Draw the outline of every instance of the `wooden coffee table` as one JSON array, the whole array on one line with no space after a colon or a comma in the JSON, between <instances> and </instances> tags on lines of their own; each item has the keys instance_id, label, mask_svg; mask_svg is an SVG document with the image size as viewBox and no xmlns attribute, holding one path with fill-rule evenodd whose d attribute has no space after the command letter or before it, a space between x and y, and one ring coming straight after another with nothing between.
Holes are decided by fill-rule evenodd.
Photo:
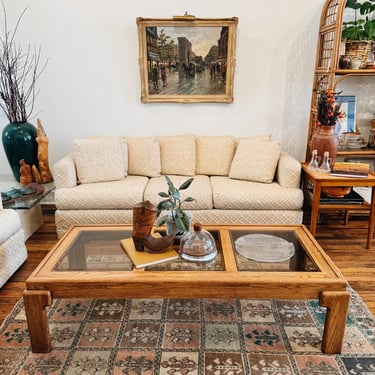
<instances>
[{"instance_id":1,"label":"wooden coffee table","mask_svg":"<svg viewBox=\"0 0 375 375\"><path fill-rule=\"evenodd\" d=\"M120 240L131 236L131 226L73 226L54 247L26 281L26 288L23 295L32 348L33 352L49 352L52 348L46 309L52 302L53 298L212 298L281 299L318 299L321 306L327 307L327 311L321 349L325 353L340 353L344 333L349 297L346 287L346 283L340 272L316 241L304 225L250 225L246 226L236 225L205 226L214 236L218 249L218 255L214 262L206 263L189 263L180 259L144 269L135 269L120 244ZM270 260L261 262L252 260L239 254L235 249L235 240L252 237L277 239L292 244L294 255L283 261ZM268 254L278 257L278 250L272 247L268 241L263 241Z\"/></svg>"}]
</instances>

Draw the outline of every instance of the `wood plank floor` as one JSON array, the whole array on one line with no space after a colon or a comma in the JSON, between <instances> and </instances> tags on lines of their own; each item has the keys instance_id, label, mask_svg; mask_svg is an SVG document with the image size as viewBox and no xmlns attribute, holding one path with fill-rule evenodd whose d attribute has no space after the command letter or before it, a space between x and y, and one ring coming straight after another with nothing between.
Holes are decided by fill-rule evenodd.
<instances>
[{"instance_id":1,"label":"wood plank floor","mask_svg":"<svg viewBox=\"0 0 375 375\"><path fill-rule=\"evenodd\" d=\"M316 239L340 269L350 284L360 295L375 316L375 238L371 249L366 249L367 216L351 216L347 225L343 226L343 215L339 213L331 213L326 215L321 215L321 223L318 225ZM44 207L44 224L31 237L26 243L28 250L28 259L0 291L0 324L11 311L14 305L22 296L25 280L57 241L55 228L53 207ZM303 222L308 223L308 211Z\"/></svg>"}]
</instances>

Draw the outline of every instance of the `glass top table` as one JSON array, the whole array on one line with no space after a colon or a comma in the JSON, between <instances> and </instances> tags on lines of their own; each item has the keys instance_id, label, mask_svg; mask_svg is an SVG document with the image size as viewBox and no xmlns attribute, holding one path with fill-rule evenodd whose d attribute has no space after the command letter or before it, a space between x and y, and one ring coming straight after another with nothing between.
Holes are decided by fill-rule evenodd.
<instances>
[{"instance_id":1,"label":"glass top table","mask_svg":"<svg viewBox=\"0 0 375 375\"><path fill-rule=\"evenodd\" d=\"M23 195L14 199L10 199L4 200L2 198L2 203L4 208L20 209L28 209L32 208L50 193L55 189L54 183L52 181L51 183L41 184L30 184L29 186L36 188L36 193L27 195ZM15 181L0 181L0 192L5 193L10 191L14 189L19 189L23 187L17 182Z\"/></svg>"},{"instance_id":2,"label":"glass top table","mask_svg":"<svg viewBox=\"0 0 375 375\"><path fill-rule=\"evenodd\" d=\"M262 230L258 228L250 229L234 229L229 230L230 238L237 269L240 272L246 271L281 272L318 272L318 267L314 264L313 256L303 245L295 231L271 229ZM129 271L133 270L133 265L120 243L121 239L131 238L132 234L131 230L122 229L110 231L106 230L83 230L79 232L72 243L68 246L54 266L53 271L113 271L118 270ZM209 262L188 262L180 258L154 265L145 267L143 271L165 271L169 270L178 271L224 271L226 267L221 238L221 233L219 229L211 229L210 232L215 240L218 254L214 260ZM248 255L245 250L240 253L242 247L256 247L257 252ZM271 253L268 257L262 257L262 252ZM178 252L178 242L174 243L174 247ZM272 240L274 244L272 249L270 245Z\"/></svg>"},{"instance_id":3,"label":"glass top table","mask_svg":"<svg viewBox=\"0 0 375 375\"><path fill-rule=\"evenodd\" d=\"M26 287L23 295L31 342L33 352L47 352L52 349L45 306L51 305L53 298L133 298L193 298L318 299L321 306L327 307L327 312L322 344L322 351L326 353L339 353L341 349L349 298L349 294L346 289L346 282L337 268L304 225L229 225L203 226L214 236L218 250L218 258L208 263L192 263L179 259L140 269L134 267L121 245L121 240L131 237L133 227L123 225L72 226L49 253L26 281ZM279 256L279 250L284 247L287 251L287 256L282 253L279 261L258 261L253 259L254 255L246 252L255 235L257 250L255 256L267 254Z\"/></svg>"}]
</instances>

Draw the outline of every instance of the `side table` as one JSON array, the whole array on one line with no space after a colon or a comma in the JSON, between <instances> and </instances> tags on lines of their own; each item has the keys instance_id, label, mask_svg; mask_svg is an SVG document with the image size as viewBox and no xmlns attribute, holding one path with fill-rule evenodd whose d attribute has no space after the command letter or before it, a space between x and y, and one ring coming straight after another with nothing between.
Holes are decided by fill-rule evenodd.
<instances>
[{"instance_id":1,"label":"side table","mask_svg":"<svg viewBox=\"0 0 375 375\"><path fill-rule=\"evenodd\" d=\"M40 203L42 199L52 192L55 188L54 183L52 182L50 183L43 184L44 190L40 194L22 197L8 203L4 200L3 205L4 209L10 208L16 210L20 218L21 222L22 229L24 230L24 236L26 241L42 224L43 222L42 208ZM0 191L7 191L20 185L15 181L0 181Z\"/></svg>"},{"instance_id":2,"label":"side table","mask_svg":"<svg viewBox=\"0 0 375 375\"><path fill-rule=\"evenodd\" d=\"M339 177L317 171L310 171L307 166L308 163L302 163L302 181L305 200L311 207L310 231L314 237L315 236L319 211L322 210L338 210L349 211L368 209L370 210L366 247L368 250L371 246L375 222L375 172L370 172L367 178ZM364 202L361 204L325 204L321 203L321 199L322 187L328 187L344 187L348 186L355 187L371 187L371 202Z\"/></svg>"}]
</instances>

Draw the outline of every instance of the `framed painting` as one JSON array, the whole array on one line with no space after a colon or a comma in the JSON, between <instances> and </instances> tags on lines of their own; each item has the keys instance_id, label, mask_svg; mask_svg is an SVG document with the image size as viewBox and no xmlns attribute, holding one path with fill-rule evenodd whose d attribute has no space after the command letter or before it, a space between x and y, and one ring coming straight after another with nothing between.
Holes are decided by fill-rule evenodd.
<instances>
[{"instance_id":1,"label":"framed painting","mask_svg":"<svg viewBox=\"0 0 375 375\"><path fill-rule=\"evenodd\" d=\"M195 103L200 102L218 102L229 103L233 102L233 84L234 78L236 33L238 18L210 19L199 19L189 15L174 17L170 19L151 19L138 17L137 22L139 41L139 60L141 79L141 99L142 103L161 102Z\"/></svg>"},{"instance_id":2,"label":"framed painting","mask_svg":"<svg viewBox=\"0 0 375 375\"><path fill-rule=\"evenodd\" d=\"M355 124L356 116L356 100L354 95L335 95L336 103L341 103L340 110L345 116L339 120L338 129L336 129L337 133L339 134L347 132L355 132L356 128Z\"/></svg>"}]
</instances>

